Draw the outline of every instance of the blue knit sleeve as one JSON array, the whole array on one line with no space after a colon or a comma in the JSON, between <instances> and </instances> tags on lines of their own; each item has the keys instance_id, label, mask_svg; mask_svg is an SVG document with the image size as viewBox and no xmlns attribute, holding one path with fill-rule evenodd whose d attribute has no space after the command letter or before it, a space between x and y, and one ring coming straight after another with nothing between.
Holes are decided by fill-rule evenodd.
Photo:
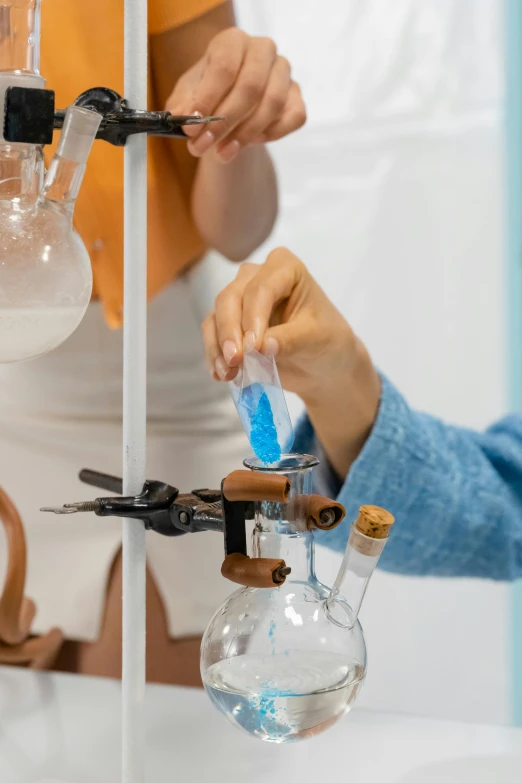
<instances>
[{"instance_id":1,"label":"blue knit sleeve","mask_svg":"<svg viewBox=\"0 0 522 783\"><path fill-rule=\"evenodd\" d=\"M346 543L348 526L355 517L360 506L368 503L383 506L396 516L396 522L379 564L384 570L413 575L466 576L506 580L522 577L522 417L509 415L482 433L447 425L436 418L411 410L402 396L385 377L378 415L371 434L344 483L338 480L324 456L308 419L304 418L297 429L295 450L314 453L323 460L317 478L316 491L338 498L347 509L347 519L335 531L319 533L318 543L342 552Z\"/></svg>"}]
</instances>

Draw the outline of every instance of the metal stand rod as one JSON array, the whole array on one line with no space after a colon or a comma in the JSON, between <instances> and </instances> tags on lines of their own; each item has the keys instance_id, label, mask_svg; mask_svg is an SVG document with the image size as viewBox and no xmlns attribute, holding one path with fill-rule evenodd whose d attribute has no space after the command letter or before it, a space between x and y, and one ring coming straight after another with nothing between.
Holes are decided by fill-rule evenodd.
<instances>
[{"instance_id":1,"label":"metal stand rod","mask_svg":"<svg viewBox=\"0 0 522 783\"><path fill-rule=\"evenodd\" d=\"M506 267L507 336L508 348L507 352L508 402L510 412L522 413L522 226L521 222L522 206L522 80L521 72L522 62L522 5L519 0L504 0L506 58L505 65L505 119L506 123L505 148L506 214ZM511 688L512 712L515 725L522 726L522 674L520 666L522 655L522 580L511 587L511 611L512 625L511 658L512 684Z\"/></svg>"},{"instance_id":2,"label":"metal stand rod","mask_svg":"<svg viewBox=\"0 0 522 783\"><path fill-rule=\"evenodd\" d=\"M147 139L145 134L128 139L124 153L124 318L123 423L123 494L128 495L139 494L145 480L146 462L146 314L147 230ZM123 524L123 608L122 676L122 783L145 783L144 742L146 577L145 528L140 520L124 519ZM147 0L124 0L125 58L124 83L125 95L131 106L147 106Z\"/></svg>"}]
</instances>

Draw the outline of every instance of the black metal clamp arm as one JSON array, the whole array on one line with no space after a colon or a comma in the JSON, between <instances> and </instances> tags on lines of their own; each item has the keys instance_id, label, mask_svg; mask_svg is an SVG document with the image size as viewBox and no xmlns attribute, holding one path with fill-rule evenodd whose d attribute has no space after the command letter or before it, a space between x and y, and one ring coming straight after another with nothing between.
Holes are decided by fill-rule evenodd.
<instances>
[{"instance_id":1,"label":"black metal clamp arm","mask_svg":"<svg viewBox=\"0 0 522 783\"><path fill-rule=\"evenodd\" d=\"M96 87L85 91L75 100L74 105L90 109L101 114L102 120L96 138L106 141L115 146L125 146L128 136L141 133L149 135L186 138L183 126L212 122L222 118L216 117L176 116L166 111L150 111L131 109L126 100L115 91L104 87ZM52 143L53 131L63 127L66 112L62 110L55 110L55 95L53 90L18 87L10 87L6 90L3 127L5 140L15 143L23 143L43 145Z\"/></svg>"},{"instance_id":2,"label":"black metal clamp arm","mask_svg":"<svg viewBox=\"0 0 522 783\"><path fill-rule=\"evenodd\" d=\"M188 494L180 494L178 489L166 483L157 481L146 481L140 494L136 496L124 497L101 497L91 501L67 504L57 508L46 508L41 510L64 514L83 512L93 512L99 516L112 516L139 519L145 524L146 529L171 537L193 532L214 531L222 532L224 528L224 520L220 492L212 490L197 490ZM90 470L82 470L78 478L85 483L111 492L122 493L122 479Z\"/></svg>"},{"instance_id":3,"label":"black metal clamp arm","mask_svg":"<svg viewBox=\"0 0 522 783\"><path fill-rule=\"evenodd\" d=\"M222 567L223 576L244 586L263 587L280 586L291 570L282 559L251 558L247 555L246 520L254 518L254 500L286 502L290 486L287 478L283 476L255 475L249 471L238 470L230 474L224 479L220 490L199 489L187 494L180 494L178 489L166 483L157 481L146 481L140 494L133 497L102 497L91 501L67 504L60 507L47 507L40 510L61 514L92 512L99 516L112 516L142 520L146 528L167 536L178 536L183 534L204 531L217 531L224 534L225 558ZM122 490L122 480L116 477L90 470L82 470L79 477L84 483L120 494Z\"/></svg>"}]
</instances>

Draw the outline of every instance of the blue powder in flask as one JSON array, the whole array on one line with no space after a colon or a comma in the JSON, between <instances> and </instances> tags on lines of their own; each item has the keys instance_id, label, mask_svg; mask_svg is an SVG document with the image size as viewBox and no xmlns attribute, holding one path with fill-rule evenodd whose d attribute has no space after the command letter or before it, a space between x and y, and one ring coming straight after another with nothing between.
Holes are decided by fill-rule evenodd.
<instances>
[{"instance_id":1,"label":"blue powder in flask","mask_svg":"<svg viewBox=\"0 0 522 783\"><path fill-rule=\"evenodd\" d=\"M251 421L250 439L251 445L256 455L263 463L268 464L278 461L281 457L281 451L278 440L277 431L275 426L273 414L268 396L264 391L259 399L257 406L252 416Z\"/></svg>"}]
</instances>

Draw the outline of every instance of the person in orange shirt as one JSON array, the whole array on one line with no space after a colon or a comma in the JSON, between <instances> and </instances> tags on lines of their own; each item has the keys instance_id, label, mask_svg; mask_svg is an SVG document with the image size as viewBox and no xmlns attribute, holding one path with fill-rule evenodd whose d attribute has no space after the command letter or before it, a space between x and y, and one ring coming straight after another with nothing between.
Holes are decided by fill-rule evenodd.
<instances>
[{"instance_id":1,"label":"person in orange shirt","mask_svg":"<svg viewBox=\"0 0 522 783\"><path fill-rule=\"evenodd\" d=\"M149 106L183 114L223 115L225 119L208 126L187 126L188 141L157 139L149 140L148 201L149 390L148 471L185 490L198 486L218 486L222 477L239 465L249 449L228 393L213 382L206 371L199 324L212 308L214 297L234 275L229 261L242 261L268 237L277 214L277 182L266 144L292 133L305 123L306 112L298 85L292 79L289 64L269 38L251 37L235 27L233 3L222 0L149 0ZM27 591L37 602L36 633L60 626L67 638L57 668L119 677L121 654L120 526L117 520L41 518L38 507L89 494L74 477L82 466L120 473L123 269L123 150L95 142L74 218L91 256L94 278L94 298L80 327L57 351L30 363L0 367L0 476L20 509L27 529L29 556ZM222 541L211 533L171 540L152 536L148 542L148 676L151 680L199 685L198 643L204 625L231 587L220 576ZM123 93L123 0L79 2L43 0L41 70L60 107L68 105L86 88L103 85ZM218 375L227 370L219 364L214 368Z\"/></svg>"}]
</instances>

